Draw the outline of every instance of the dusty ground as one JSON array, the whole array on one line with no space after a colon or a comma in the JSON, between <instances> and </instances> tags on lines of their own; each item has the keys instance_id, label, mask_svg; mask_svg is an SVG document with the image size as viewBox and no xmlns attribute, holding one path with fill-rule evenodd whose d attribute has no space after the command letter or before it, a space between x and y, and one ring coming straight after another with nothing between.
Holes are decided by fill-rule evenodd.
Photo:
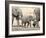
<instances>
[{"instance_id":1,"label":"dusty ground","mask_svg":"<svg viewBox=\"0 0 46 38\"><path fill-rule=\"evenodd\" d=\"M36 30L40 30L40 27L26 27L19 25L21 26L13 26L12 29L14 31L25 31Z\"/></svg>"}]
</instances>

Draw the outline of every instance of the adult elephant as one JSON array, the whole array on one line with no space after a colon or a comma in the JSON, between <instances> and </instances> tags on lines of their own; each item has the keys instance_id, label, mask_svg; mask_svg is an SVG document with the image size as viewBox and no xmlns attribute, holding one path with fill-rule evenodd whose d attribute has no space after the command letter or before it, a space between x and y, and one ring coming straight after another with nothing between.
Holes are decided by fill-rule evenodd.
<instances>
[{"instance_id":1,"label":"adult elephant","mask_svg":"<svg viewBox=\"0 0 46 38\"><path fill-rule=\"evenodd\" d=\"M31 21L34 21L35 20L33 16L23 16L22 19L22 25L26 26L26 23L28 28L29 24L31 28Z\"/></svg>"},{"instance_id":2,"label":"adult elephant","mask_svg":"<svg viewBox=\"0 0 46 38\"><path fill-rule=\"evenodd\" d=\"M22 10L16 7L12 7L12 23L13 25L14 18L15 16L18 24L19 26L19 20L22 16Z\"/></svg>"},{"instance_id":3,"label":"adult elephant","mask_svg":"<svg viewBox=\"0 0 46 38\"><path fill-rule=\"evenodd\" d=\"M33 24L34 28L37 24L37 27L39 27L40 15L40 8L35 8L34 12L36 17L36 21L35 19Z\"/></svg>"}]
</instances>

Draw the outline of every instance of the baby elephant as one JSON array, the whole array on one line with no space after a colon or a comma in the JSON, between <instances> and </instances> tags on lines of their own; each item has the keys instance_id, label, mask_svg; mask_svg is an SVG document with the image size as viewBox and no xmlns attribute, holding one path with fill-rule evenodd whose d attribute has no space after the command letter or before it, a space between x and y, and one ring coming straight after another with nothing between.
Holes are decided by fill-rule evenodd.
<instances>
[{"instance_id":1,"label":"baby elephant","mask_svg":"<svg viewBox=\"0 0 46 38\"><path fill-rule=\"evenodd\" d=\"M33 16L23 16L22 19L22 25L26 26L26 23L28 28L29 24L31 28L31 19L33 22L33 19L34 21Z\"/></svg>"}]
</instances>

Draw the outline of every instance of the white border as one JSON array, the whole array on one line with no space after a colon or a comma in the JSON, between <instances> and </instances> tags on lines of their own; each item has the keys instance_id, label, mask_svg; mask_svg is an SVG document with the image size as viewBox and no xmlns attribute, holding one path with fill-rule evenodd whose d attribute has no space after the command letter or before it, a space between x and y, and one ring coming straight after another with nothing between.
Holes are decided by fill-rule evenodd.
<instances>
[{"instance_id":1,"label":"white border","mask_svg":"<svg viewBox=\"0 0 46 38\"><path fill-rule=\"evenodd\" d=\"M9 35L14 35L25 34L32 34L39 33L43 33L43 6L41 5L28 5L16 4L9 4ZM35 31L37 30L25 31L12 31L12 10L11 12L12 6L24 7L39 7L40 9L40 30L39 30Z\"/></svg>"}]
</instances>

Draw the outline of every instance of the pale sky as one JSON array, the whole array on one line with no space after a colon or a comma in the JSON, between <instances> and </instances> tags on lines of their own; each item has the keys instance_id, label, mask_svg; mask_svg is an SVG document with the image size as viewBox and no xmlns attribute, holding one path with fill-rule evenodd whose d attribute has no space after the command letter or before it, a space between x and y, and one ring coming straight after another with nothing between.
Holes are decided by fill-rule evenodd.
<instances>
[{"instance_id":1,"label":"pale sky","mask_svg":"<svg viewBox=\"0 0 46 38\"><path fill-rule=\"evenodd\" d=\"M21 9L24 16L29 15L34 15L34 8L29 7L25 7L24 9L24 7L20 7L20 9Z\"/></svg>"}]
</instances>

